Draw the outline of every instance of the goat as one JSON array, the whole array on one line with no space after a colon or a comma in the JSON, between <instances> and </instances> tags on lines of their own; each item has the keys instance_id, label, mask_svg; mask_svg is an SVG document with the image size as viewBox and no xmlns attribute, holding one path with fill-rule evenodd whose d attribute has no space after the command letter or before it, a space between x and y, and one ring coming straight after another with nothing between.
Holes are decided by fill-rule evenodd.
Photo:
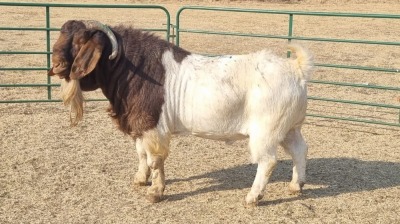
<instances>
[{"instance_id":1,"label":"goat","mask_svg":"<svg viewBox=\"0 0 400 224\"><path fill-rule=\"evenodd\" d=\"M110 103L109 114L121 131L135 139L139 161L138 170L134 177L134 185L146 185L150 175L152 183L147 192L146 197L152 203L162 200L165 187L164 162L168 155L171 136L178 134L187 134L215 140L232 141L249 138L251 162L258 164L256 175L251 189L245 198L245 206L256 206L262 197L269 178L277 162L276 154L278 145L282 146L292 157L294 163L292 180L289 185L290 192L301 192L305 179L306 159L308 148L301 132L301 127L304 120L307 106L307 84L313 65L313 59L310 53L299 45L289 45L290 50L296 53L297 59L281 58L266 50L262 50L251 54L210 57L194 54L157 37L151 33L124 26L109 27L96 21L80 21L70 20L63 25L59 37L53 47L52 67L47 75L57 75L65 82L62 91L64 103L71 105L71 121L73 125L77 124L83 116L83 103L82 91L90 91L100 88Z\"/></svg>"}]
</instances>

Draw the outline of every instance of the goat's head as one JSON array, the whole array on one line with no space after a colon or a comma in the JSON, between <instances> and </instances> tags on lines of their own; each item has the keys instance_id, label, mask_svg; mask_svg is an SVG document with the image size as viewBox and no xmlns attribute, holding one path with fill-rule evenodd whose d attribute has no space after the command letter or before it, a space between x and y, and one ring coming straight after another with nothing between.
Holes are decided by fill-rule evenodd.
<instances>
[{"instance_id":1,"label":"goat's head","mask_svg":"<svg viewBox=\"0 0 400 224\"><path fill-rule=\"evenodd\" d=\"M116 57L118 48L116 38L111 30L106 26L96 21L76 21L72 20L66 22L61 29L60 35L53 47L53 53L52 60L53 66L48 73L49 76L57 75L61 78L65 78L66 81L73 80L78 80L89 74L96 66L102 54L106 40L104 34L106 34L110 40L112 45L112 53L109 57L110 61Z\"/></svg>"},{"instance_id":2,"label":"goat's head","mask_svg":"<svg viewBox=\"0 0 400 224\"><path fill-rule=\"evenodd\" d=\"M64 104L68 105L71 104L71 124L76 125L83 116L83 98L80 85L79 80L91 73L95 68L100 59L107 40L105 36L106 34L111 42L112 48L112 52L108 59L113 60L117 55L117 50L118 48L116 38L111 30L106 26L96 21L76 21L72 20L67 22L62 26L59 38L54 45L52 59L53 66L48 73L49 76L56 75L65 80L62 84L62 97Z\"/></svg>"}]
</instances>

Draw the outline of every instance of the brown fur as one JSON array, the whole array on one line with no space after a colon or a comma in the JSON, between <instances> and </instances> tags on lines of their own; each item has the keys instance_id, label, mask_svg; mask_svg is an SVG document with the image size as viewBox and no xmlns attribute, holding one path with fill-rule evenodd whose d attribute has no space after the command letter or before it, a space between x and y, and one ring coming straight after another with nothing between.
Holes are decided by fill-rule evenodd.
<instances>
[{"instance_id":1,"label":"brown fur","mask_svg":"<svg viewBox=\"0 0 400 224\"><path fill-rule=\"evenodd\" d=\"M110 102L109 114L114 119L121 131L136 137L142 136L145 131L155 128L160 118L162 104L164 103L164 92L165 70L162 64L161 57L166 50L172 50L176 61L180 62L190 53L176 46L149 33L128 27L122 26L111 28L116 36L118 41L118 56L113 60L108 60L111 50L111 44L105 34L100 31L91 30L87 30L81 21L69 21L63 25L60 36L53 48L53 63L54 67L50 70L49 75L57 74L68 81L72 78L78 77L80 82L80 86L83 91L89 91L101 88L104 94ZM76 61L73 61L84 47L88 48L95 47L102 50L101 56L93 71L87 74L84 74L86 69L75 68ZM77 72L84 75L74 75Z\"/></svg>"}]
</instances>

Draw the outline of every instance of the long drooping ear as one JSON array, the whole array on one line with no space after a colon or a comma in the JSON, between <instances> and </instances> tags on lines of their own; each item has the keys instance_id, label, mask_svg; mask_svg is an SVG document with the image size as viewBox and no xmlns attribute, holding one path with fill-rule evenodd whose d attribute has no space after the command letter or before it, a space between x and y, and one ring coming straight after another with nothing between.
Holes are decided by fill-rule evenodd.
<instances>
[{"instance_id":1,"label":"long drooping ear","mask_svg":"<svg viewBox=\"0 0 400 224\"><path fill-rule=\"evenodd\" d=\"M101 56L103 50L103 46L102 41L98 41L98 39L94 37L93 37L87 41L82 47L79 51L75 59L71 68L70 77L72 79L80 79L82 78L94 70Z\"/></svg>"}]
</instances>

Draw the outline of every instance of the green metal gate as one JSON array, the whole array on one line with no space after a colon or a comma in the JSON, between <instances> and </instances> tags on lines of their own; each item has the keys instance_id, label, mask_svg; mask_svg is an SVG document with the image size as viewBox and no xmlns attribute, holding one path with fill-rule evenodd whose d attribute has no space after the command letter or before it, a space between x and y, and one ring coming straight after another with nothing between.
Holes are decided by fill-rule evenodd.
<instances>
[{"instance_id":1,"label":"green metal gate","mask_svg":"<svg viewBox=\"0 0 400 224\"><path fill-rule=\"evenodd\" d=\"M44 19L45 23L43 27L31 27L31 20L18 21L18 27L13 24L15 27L6 27L0 23L0 31L15 31L42 32L46 37L46 49L43 51L24 51L23 49L17 50L5 50L0 49L0 54L4 61L5 55L37 55L46 57L46 65L42 67L14 67L0 66L0 76L5 76L12 72L26 72L42 71L44 77L51 65L51 49L52 45L51 40L51 33L54 31L59 31L60 27L51 27L51 19L55 19L56 15L52 16L51 12L56 8L62 8L63 10L82 9L126 9L139 10L148 9L161 10L162 13L165 13L165 23L163 23L163 28L151 29L143 29L146 30L165 33L166 39L169 40L170 36L170 14L164 7L156 5L116 5L70 4L59 4L24 3L0 2L0 6L3 16L7 15L4 9L6 7L13 7L13 9L28 8L43 9L44 14L30 19L35 20ZM43 83L16 83L12 84L8 83L0 83L0 88L16 89L17 88L47 88L47 97L43 99L18 99L8 100L0 99L0 103L20 103L43 102L56 102L61 101L52 97L53 87L58 87L61 85L53 83L51 77L47 77L47 82ZM38 36L31 34L31 38L38 38ZM27 63L21 60L20 64L24 65ZM103 99L90 99L93 100L105 100ZM22 79L29 80L29 77ZM14 38L19 38L17 34ZM72 19L67 17L65 20ZM29 45L29 43L24 43L25 45Z\"/></svg>"},{"instance_id":2,"label":"green metal gate","mask_svg":"<svg viewBox=\"0 0 400 224\"><path fill-rule=\"evenodd\" d=\"M177 12L176 19L176 44L181 45L181 35L185 33L194 34L217 35L240 37L276 39L281 39L289 41L293 40L319 42L328 42L352 44L377 45L382 46L391 46L396 47L400 46L400 41L381 41L356 39L311 37L297 36L294 34L295 22L295 18L307 16L312 17L350 18L383 19L389 22L399 22L400 15L374 14L341 13L319 12L285 11L253 9L227 8L191 6L183 7ZM218 30L187 28L182 27L182 16L183 12L187 15L194 12L198 13L200 11L205 12L205 19L212 18L208 13L213 12L246 13L252 13L287 16L288 25L287 31L287 35L277 35L254 33L232 32L222 32ZM400 91L400 64L395 68L387 68L366 66L325 63L315 63L316 67L321 68L328 68L382 72L394 74L396 82L392 84L395 86L385 86L366 83L361 84L344 82L320 80L311 80L312 84L340 86L343 87L352 87L390 91L397 93ZM378 119L362 119L355 117L335 116L312 113L307 113L308 116L332 119L337 119L349 121L370 123L375 124L380 124L400 127L400 105L378 103L350 100L330 98L313 96L309 96L310 101L318 101L365 106L379 108L393 109L391 121L382 121ZM201 16L196 15L197 19ZM219 20L214 22L223 22ZM209 52L200 52L206 54ZM287 56L290 57L289 51Z\"/></svg>"},{"instance_id":3,"label":"green metal gate","mask_svg":"<svg viewBox=\"0 0 400 224\"><path fill-rule=\"evenodd\" d=\"M182 35L186 33L190 34L221 35L229 37L243 37L291 41L292 40L313 42L314 43L334 43L371 45L380 47L387 46L395 48L400 46L400 41L386 40L387 41L368 40L345 38L327 38L323 37L295 35L296 19L300 17L349 18L376 19L386 20L390 22L399 22L400 15L372 14L342 13L318 12L285 11L269 10L189 6L183 7L176 13L176 34L170 34L170 27L173 27L170 21L170 14L164 7L156 5L99 5L77 4L51 4L29 3L16 3L0 2L0 8L11 7L20 8L25 7L38 8L43 9L44 13L45 21L42 27L31 27L31 20L25 21L27 25L8 27L0 23L0 31L15 31L40 32L45 35L46 48L41 51L33 50L28 51L23 49L13 50L4 50L0 49L0 55L4 56L13 55L28 55L41 56L45 57L45 66L39 67L26 66L22 67L16 67L0 66L0 87L4 90L24 88L47 88L47 95L41 99L0 99L0 103L54 102L59 100L52 98L52 89L59 86L48 77L47 82L39 83L12 83L2 82L2 77L6 77L10 73L36 72L44 73L51 68L51 33L55 31L59 31L59 27L51 27L51 21L57 20L57 15L51 14L55 8L72 9L72 8L117 10L122 9L136 10L145 9L152 9L161 11L166 17L162 28L147 29L147 30L165 33L166 39L170 41L170 37L176 37L176 44L180 45L182 41ZM286 35L278 35L261 33L229 32L219 30L203 29L190 29L183 27L182 13L187 11L192 12L194 11L209 12L245 13L282 16L287 18L287 26ZM360 88L364 89L391 92L400 99L400 70L397 66L389 68L373 66L354 65L331 63L316 63L317 69L337 69L343 71L353 70L356 71L368 71L379 72L383 74L392 74L395 78L392 86L380 85L372 83L357 83L325 80L321 79L316 79L311 81L311 85L335 86L340 87L348 87L354 89ZM386 125L400 127L400 105L388 103L380 103L329 97L309 96L310 101L318 102L335 103L347 105L354 105L386 109L391 110L389 120L371 119L358 118L357 116L334 116L327 114L321 114L308 111L308 116L316 117ZM3 38L0 34L0 42ZM26 63L22 61L21 64L25 65ZM90 99L93 100L104 100L102 99ZM7 12L3 12L3 17ZM212 21L218 23L222 21ZM29 42L24 44L29 46ZM39 18L31 18L34 20ZM218 52L222 54L226 52ZM320 52L313 52L317 54Z\"/></svg>"}]
</instances>

